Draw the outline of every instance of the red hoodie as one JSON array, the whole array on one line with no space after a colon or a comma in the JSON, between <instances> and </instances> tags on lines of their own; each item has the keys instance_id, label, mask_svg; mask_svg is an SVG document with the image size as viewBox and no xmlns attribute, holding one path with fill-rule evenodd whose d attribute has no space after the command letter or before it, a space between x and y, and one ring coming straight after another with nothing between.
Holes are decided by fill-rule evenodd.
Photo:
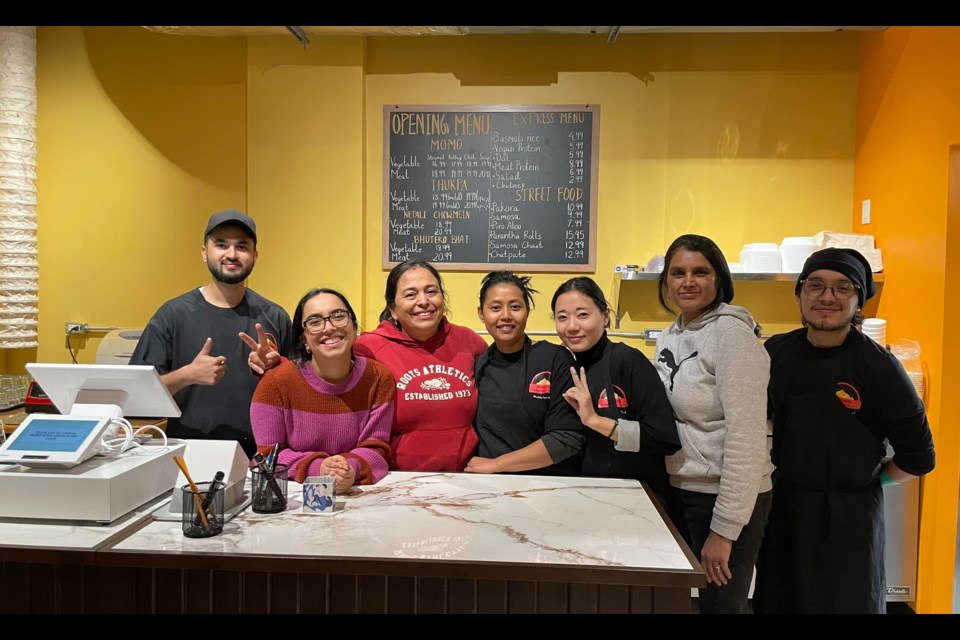
<instances>
[{"instance_id":1,"label":"red hoodie","mask_svg":"<svg viewBox=\"0 0 960 640\"><path fill-rule=\"evenodd\" d=\"M476 357L486 350L487 344L473 330L447 322L443 319L434 338L421 342L408 337L390 321L384 321L373 331L359 335L354 346L354 353L371 358L387 366L397 381L396 411L390 439L390 469L406 471L462 471L475 452L478 442L472 423L477 405L477 392L474 380L474 364Z\"/></svg>"}]
</instances>

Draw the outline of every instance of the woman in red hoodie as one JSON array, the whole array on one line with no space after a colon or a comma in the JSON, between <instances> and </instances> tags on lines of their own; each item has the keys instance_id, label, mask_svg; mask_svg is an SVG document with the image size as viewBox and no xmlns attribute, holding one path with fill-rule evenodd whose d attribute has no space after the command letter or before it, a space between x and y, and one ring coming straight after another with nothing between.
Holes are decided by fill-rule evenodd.
<instances>
[{"instance_id":1,"label":"woman in red hoodie","mask_svg":"<svg viewBox=\"0 0 960 640\"><path fill-rule=\"evenodd\" d=\"M385 290L386 307L380 317L381 321L376 329L358 336L354 345L354 354L375 360L387 366L397 382L396 411L391 431L389 464L391 469L405 471L462 471L476 451L478 440L472 424L477 405L477 392L474 379L475 359L487 349L487 343L470 329L446 321L446 297L440 274L429 262L410 259L395 266L388 275ZM259 343L249 338L244 339L253 349L247 363L258 374L282 361L279 354L269 348L265 335L259 335Z\"/></svg>"},{"instance_id":2,"label":"woman in red hoodie","mask_svg":"<svg viewBox=\"0 0 960 640\"><path fill-rule=\"evenodd\" d=\"M358 337L354 349L355 353L385 364L393 374L397 384L396 413L391 434L390 469L410 471L462 471L476 450L478 439L472 425L477 403L477 392L473 376L475 359L486 350L488 344L471 329L450 323L445 317L446 297L440 273L427 261L409 260L395 266L388 275L385 290L386 305L377 328Z\"/></svg>"}]
</instances>

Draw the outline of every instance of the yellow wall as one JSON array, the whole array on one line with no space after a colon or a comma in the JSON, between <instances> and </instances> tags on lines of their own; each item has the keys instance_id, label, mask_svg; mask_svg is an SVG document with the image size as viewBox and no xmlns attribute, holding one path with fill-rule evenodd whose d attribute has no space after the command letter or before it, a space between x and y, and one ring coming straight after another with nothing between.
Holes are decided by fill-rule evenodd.
<instances>
[{"instance_id":1,"label":"yellow wall","mask_svg":"<svg viewBox=\"0 0 960 640\"><path fill-rule=\"evenodd\" d=\"M211 212L228 207L246 208L246 38L214 39L158 35L137 27L39 27L38 32L38 186L40 286L40 345L34 358L51 362L69 362L63 326L69 320L97 326L142 326L161 302L210 279L200 256L203 229ZM73 340L81 361L93 362L99 338ZM22 366L22 356L7 359Z\"/></svg>"},{"instance_id":2,"label":"yellow wall","mask_svg":"<svg viewBox=\"0 0 960 640\"><path fill-rule=\"evenodd\" d=\"M621 36L611 48L602 36L481 36L466 38L368 38L366 74L366 279L365 316L368 326L382 307L384 272L379 268L382 219L382 106L386 104L600 104L597 280L611 299L615 296L613 269L618 262L644 264L683 232L713 236L730 261L736 261L743 242L780 241L784 236L811 235L823 229L849 231L854 149L857 60L857 34L715 35ZM739 284L737 303L768 306L755 309L768 332L795 327L798 317L790 286L765 284L758 286ZM664 325L672 318L657 307L655 284L637 281L623 287L624 332ZM455 321L479 329L476 295L482 272L445 273ZM541 301L528 326L534 330L553 330L548 307L554 289L571 274L542 274L534 277Z\"/></svg>"},{"instance_id":3,"label":"yellow wall","mask_svg":"<svg viewBox=\"0 0 960 640\"><path fill-rule=\"evenodd\" d=\"M249 286L288 309L292 313L303 292L321 285L341 290L358 308L362 300L364 163L363 38L315 38L305 51L293 37L249 39L248 74L248 209L262 230L261 259Z\"/></svg>"},{"instance_id":4,"label":"yellow wall","mask_svg":"<svg viewBox=\"0 0 960 640\"><path fill-rule=\"evenodd\" d=\"M960 315L960 285L954 276L960 265L960 201L955 200L952 215L948 217L948 170L951 145L960 145L960 75L960 27L891 27L887 31L863 34L857 119L858 124L853 216L856 230L874 234L883 252L886 281L878 315L888 319L888 341L910 338L920 341L929 371L927 409L937 448L937 469L923 480L918 607L919 612L951 612L957 528L958 479L960 475L960 437L955 426L960 422L960 343L952 326ZM859 225L861 200L871 199L873 222L867 226ZM955 161L954 191L960 189L960 167Z\"/></svg>"}]
</instances>

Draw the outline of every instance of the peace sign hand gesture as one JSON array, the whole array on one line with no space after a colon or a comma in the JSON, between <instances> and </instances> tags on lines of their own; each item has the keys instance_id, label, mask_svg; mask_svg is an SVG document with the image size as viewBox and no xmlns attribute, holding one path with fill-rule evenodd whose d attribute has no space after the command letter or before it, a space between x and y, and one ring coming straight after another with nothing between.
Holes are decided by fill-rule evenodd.
<instances>
[{"instance_id":1,"label":"peace sign hand gesture","mask_svg":"<svg viewBox=\"0 0 960 640\"><path fill-rule=\"evenodd\" d=\"M248 358L248 365L255 374L262 375L268 369L280 363L281 359L281 355L275 349L263 328L262 324L256 322L255 327L257 334L257 339L256 341L244 332L240 332L239 336L243 342L249 346L252 350Z\"/></svg>"},{"instance_id":2,"label":"peace sign hand gesture","mask_svg":"<svg viewBox=\"0 0 960 640\"><path fill-rule=\"evenodd\" d=\"M570 367L571 375L574 385L563 393L564 399L575 409L583 424L589 427L593 428L591 425L595 418L599 417L596 413L593 406L591 394L587 384L585 369L582 366L578 375L575 367Z\"/></svg>"}]
</instances>

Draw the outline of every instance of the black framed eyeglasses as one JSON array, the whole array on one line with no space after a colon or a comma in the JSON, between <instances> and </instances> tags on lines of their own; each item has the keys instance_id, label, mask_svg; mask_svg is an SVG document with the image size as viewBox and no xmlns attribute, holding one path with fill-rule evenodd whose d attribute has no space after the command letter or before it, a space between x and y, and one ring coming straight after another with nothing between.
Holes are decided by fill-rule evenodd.
<instances>
[{"instance_id":1,"label":"black framed eyeglasses","mask_svg":"<svg viewBox=\"0 0 960 640\"><path fill-rule=\"evenodd\" d=\"M328 316L313 315L307 318L302 325L305 331L312 334L320 333L325 327L328 320L333 328L341 328L347 325L351 318L349 313L344 310L336 310Z\"/></svg>"},{"instance_id":2,"label":"black framed eyeglasses","mask_svg":"<svg viewBox=\"0 0 960 640\"><path fill-rule=\"evenodd\" d=\"M848 281L839 281L831 283L818 279L805 279L800 281L803 293L811 298L819 298L828 289L832 290L834 297L841 299L849 299L856 295L860 288L853 283Z\"/></svg>"}]
</instances>

